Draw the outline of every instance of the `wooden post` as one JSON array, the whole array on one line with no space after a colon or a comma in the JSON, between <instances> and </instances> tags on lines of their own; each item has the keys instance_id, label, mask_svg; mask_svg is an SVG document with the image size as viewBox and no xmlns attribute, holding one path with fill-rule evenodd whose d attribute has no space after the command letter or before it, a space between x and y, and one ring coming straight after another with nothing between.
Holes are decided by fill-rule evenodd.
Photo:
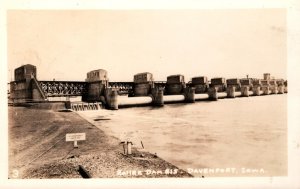
<instances>
[{"instance_id":1,"label":"wooden post","mask_svg":"<svg viewBox=\"0 0 300 189\"><path fill-rule=\"evenodd\" d=\"M77 140L75 140L74 143L74 148L78 148Z\"/></svg>"},{"instance_id":2,"label":"wooden post","mask_svg":"<svg viewBox=\"0 0 300 189\"><path fill-rule=\"evenodd\" d=\"M132 153L132 142L128 141L127 142L127 155L131 155Z\"/></svg>"}]
</instances>

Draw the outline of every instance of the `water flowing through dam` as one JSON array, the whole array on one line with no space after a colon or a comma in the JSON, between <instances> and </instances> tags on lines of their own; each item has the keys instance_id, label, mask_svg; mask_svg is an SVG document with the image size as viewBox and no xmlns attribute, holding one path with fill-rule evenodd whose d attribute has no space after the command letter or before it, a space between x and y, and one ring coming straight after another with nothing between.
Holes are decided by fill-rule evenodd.
<instances>
[{"instance_id":1,"label":"water flowing through dam","mask_svg":"<svg viewBox=\"0 0 300 189\"><path fill-rule=\"evenodd\" d=\"M203 101L190 104L186 103L180 104L169 104L162 107L137 107L121 109L117 111L102 110L96 111L85 111L79 113L91 121L98 127L103 130L112 135L122 139L130 139L137 148L141 148L141 140L147 151L154 153L177 166L185 170L189 170L195 176L209 176L209 173L204 174L202 171L206 168L210 168L216 170L224 168L234 168L239 172L229 173L228 176L243 176L243 170L260 170L261 172L254 174L264 176L274 176L285 175L287 171L287 95L269 95L255 97L228 99L228 98L215 101ZM92 121L100 117L110 118L102 121Z\"/></svg>"}]
</instances>

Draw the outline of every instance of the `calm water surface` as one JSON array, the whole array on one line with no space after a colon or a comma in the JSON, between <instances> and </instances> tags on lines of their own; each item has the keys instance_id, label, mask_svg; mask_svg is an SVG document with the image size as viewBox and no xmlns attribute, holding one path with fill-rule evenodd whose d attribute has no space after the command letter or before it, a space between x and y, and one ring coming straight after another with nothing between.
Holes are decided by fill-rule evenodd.
<instances>
[{"instance_id":1,"label":"calm water surface","mask_svg":"<svg viewBox=\"0 0 300 189\"><path fill-rule=\"evenodd\" d=\"M136 147L141 148L141 140L146 150L154 153L168 161L185 170L189 170L194 176L249 176L246 170L251 171L250 175L265 176L278 176L287 174L287 94L282 95L274 95L244 98L224 99L217 101L207 101L197 102L193 104L168 104L161 108L147 107L141 107L121 109L114 111L103 110L94 112L90 111L80 113L101 129L112 135L122 139L130 138L134 143ZM235 168L234 172L217 174L216 169ZM111 120L93 121L93 119L103 117L108 118ZM205 173L201 173L206 167L216 172Z\"/></svg>"}]
</instances>

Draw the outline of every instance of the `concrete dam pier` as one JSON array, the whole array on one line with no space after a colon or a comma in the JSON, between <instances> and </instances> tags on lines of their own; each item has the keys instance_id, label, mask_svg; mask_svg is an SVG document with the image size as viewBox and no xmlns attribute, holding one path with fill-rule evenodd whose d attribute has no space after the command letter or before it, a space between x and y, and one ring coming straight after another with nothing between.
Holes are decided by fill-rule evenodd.
<instances>
[{"instance_id":1,"label":"concrete dam pier","mask_svg":"<svg viewBox=\"0 0 300 189\"><path fill-rule=\"evenodd\" d=\"M283 94L288 92L287 84L287 80L281 79L276 79L268 73L264 74L262 79L256 78L236 78L226 79L222 77L213 78L209 81L206 76L193 77L190 82L185 82L184 76L180 74L168 76L166 81L154 81L152 73L147 72L135 74L132 82L109 82L108 74L106 70L100 69L88 72L85 81L39 81L37 78L37 68L33 65L27 64L15 69L15 81L10 82L9 103L14 104L64 102L67 109L71 109L75 111L92 110L97 110L104 107L108 109L116 110L123 107L152 105L153 106L162 106L169 103L192 103L203 100L216 100L224 98L230 98L256 96L275 94Z\"/></svg>"}]
</instances>

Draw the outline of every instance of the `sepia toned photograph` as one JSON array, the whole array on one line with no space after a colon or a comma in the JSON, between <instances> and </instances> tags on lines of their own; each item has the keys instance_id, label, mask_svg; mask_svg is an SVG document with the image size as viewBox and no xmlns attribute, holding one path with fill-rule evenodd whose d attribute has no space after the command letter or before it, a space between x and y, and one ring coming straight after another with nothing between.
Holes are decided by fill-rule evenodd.
<instances>
[{"instance_id":1,"label":"sepia toned photograph","mask_svg":"<svg viewBox=\"0 0 300 189\"><path fill-rule=\"evenodd\" d=\"M287 13L285 9L264 9L174 10L7 10L7 48L8 68L7 72L8 130L8 179L143 178L163 178L167 177L194 178L221 177L275 177L288 175L288 155L287 98L288 90L287 67Z\"/></svg>"}]
</instances>

